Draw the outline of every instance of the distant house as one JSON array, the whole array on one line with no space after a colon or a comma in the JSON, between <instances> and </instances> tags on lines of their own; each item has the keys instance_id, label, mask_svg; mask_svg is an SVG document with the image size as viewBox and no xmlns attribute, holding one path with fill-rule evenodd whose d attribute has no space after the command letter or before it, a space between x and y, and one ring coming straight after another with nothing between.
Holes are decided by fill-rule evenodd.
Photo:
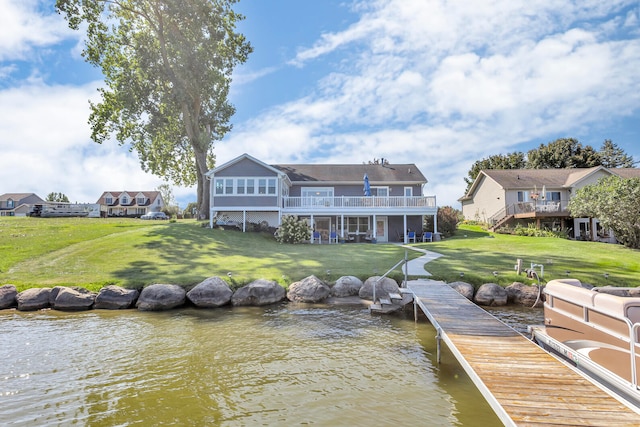
<instances>
[{"instance_id":1,"label":"distant house","mask_svg":"<svg viewBox=\"0 0 640 427\"><path fill-rule=\"evenodd\" d=\"M102 194L96 203L100 205L103 215L111 217L139 217L147 213L160 211L166 206L159 191L107 191Z\"/></svg>"},{"instance_id":2,"label":"distant house","mask_svg":"<svg viewBox=\"0 0 640 427\"><path fill-rule=\"evenodd\" d=\"M266 224L278 227L283 215L295 215L308 220L322 243L336 238L353 241L374 240L378 242L397 241L408 241L408 229L421 234L425 216L432 216L435 227L437 211L436 197L423 195L423 188L427 181L415 164L390 164L384 160L373 164L282 164L268 165L246 153L209 171L206 176L211 180L210 191L210 210L211 226L216 222L234 222L244 228L247 223ZM368 179L370 195L364 195L364 176Z\"/></svg>"},{"instance_id":3,"label":"distant house","mask_svg":"<svg viewBox=\"0 0 640 427\"><path fill-rule=\"evenodd\" d=\"M26 216L30 211L32 206L36 204L44 204L46 202L34 193L8 193L0 195L0 216Z\"/></svg>"},{"instance_id":4,"label":"distant house","mask_svg":"<svg viewBox=\"0 0 640 427\"><path fill-rule=\"evenodd\" d=\"M538 228L559 229L570 229L572 238L616 242L611 232L602 228L597 218L572 218L567 208L568 202L578 189L597 182L600 178L615 175L625 178L640 177L640 169L630 168L609 169L599 166L594 168L545 169L482 170L464 196L459 199L465 219L486 222L494 229L507 225L520 224L524 225L533 224Z\"/></svg>"}]
</instances>

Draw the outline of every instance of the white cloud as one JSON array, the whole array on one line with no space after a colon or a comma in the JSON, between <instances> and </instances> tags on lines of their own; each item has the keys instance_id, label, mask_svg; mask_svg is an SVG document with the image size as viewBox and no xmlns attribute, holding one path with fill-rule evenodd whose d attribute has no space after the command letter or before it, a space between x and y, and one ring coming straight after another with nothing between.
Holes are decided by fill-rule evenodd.
<instances>
[{"instance_id":1,"label":"white cloud","mask_svg":"<svg viewBox=\"0 0 640 427\"><path fill-rule=\"evenodd\" d=\"M312 47L300 50L291 63L301 67L311 67L314 61L324 60L335 64L335 71L320 80L313 94L273 109L244 127L236 127L218 151L220 161L241 146L245 152L264 154L268 161L282 162L293 157L323 162L363 161L376 157L387 157L393 162L417 162L435 189L445 192L445 204L454 204L465 188L463 180L473 162L489 155L514 151L518 143L542 138L555 139L589 127L595 122L602 126L607 119L640 112L640 41L629 32L611 37L611 31L625 23L630 27L637 21L637 10L627 11L636 1L577 0L572 2L495 0L469 2L436 0L357 1L355 8L363 13L361 19L343 31L323 34Z\"/></svg>"},{"instance_id":2,"label":"white cloud","mask_svg":"<svg viewBox=\"0 0 640 427\"><path fill-rule=\"evenodd\" d=\"M5 178L0 181L0 193L11 192L34 192L43 197L52 192L64 192L72 201L85 202L95 202L104 190L152 190L162 183L160 179L142 171L136 156L110 140L101 145L90 141L90 131L87 121L89 110L88 99L96 95L95 87L101 83L95 82L82 86L48 86L40 82L34 82L0 92L0 168ZM173 193L180 195L194 191L176 188Z\"/></svg>"},{"instance_id":3,"label":"white cloud","mask_svg":"<svg viewBox=\"0 0 640 427\"><path fill-rule=\"evenodd\" d=\"M34 48L54 45L63 39L75 36L68 28L66 22L51 9L44 11L40 0L0 0L0 61L7 60L24 59Z\"/></svg>"}]
</instances>

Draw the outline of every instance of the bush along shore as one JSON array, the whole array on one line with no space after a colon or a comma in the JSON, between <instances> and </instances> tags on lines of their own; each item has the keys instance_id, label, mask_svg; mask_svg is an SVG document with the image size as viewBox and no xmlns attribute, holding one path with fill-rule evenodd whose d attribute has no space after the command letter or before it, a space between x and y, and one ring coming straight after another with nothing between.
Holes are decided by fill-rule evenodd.
<instances>
[{"instance_id":1,"label":"bush along shore","mask_svg":"<svg viewBox=\"0 0 640 427\"><path fill-rule=\"evenodd\" d=\"M309 276L300 281L290 284L287 290L276 282L263 279L256 280L238 289L234 292L222 278L215 276L206 279L186 292L184 287L172 284L153 284L138 290L112 285L104 287L97 293L78 287L31 288L18 293L16 287L10 284L0 286L0 309L16 309L22 311L31 311L45 309L52 309L64 311L78 311L96 309L107 309L114 310L135 308L145 311L160 311L189 306L201 308L215 308L228 305L237 306L262 306L284 301L308 303L323 303L332 298L359 298L363 304L370 303L373 298L373 287L378 298L388 298L389 294L399 293L399 285L394 279L377 276L370 277L363 282L355 276L342 276L334 284L327 284L315 276ZM542 293L538 286L531 286L516 282L505 288L493 283L484 284L476 291L473 285L463 282L452 282L451 286L477 304L487 306L497 306L515 304L532 307L542 306Z\"/></svg>"}]
</instances>

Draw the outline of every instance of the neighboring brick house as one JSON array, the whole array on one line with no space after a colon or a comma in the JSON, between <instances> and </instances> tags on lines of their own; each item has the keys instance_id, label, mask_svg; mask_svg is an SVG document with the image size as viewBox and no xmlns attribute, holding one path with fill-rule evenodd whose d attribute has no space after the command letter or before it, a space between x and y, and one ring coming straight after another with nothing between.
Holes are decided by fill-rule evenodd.
<instances>
[{"instance_id":1,"label":"neighboring brick house","mask_svg":"<svg viewBox=\"0 0 640 427\"><path fill-rule=\"evenodd\" d=\"M36 204L44 204L46 202L34 193L8 193L0 195L0 216L27 216L32 206Z\"/></svg>"},{"instance_id":2,"label":"neighboring brick house","mask_svg":"<svg viewBox=\"0 0 640 427\"><path fill-rule=\"evenodd\" d=\"M161 211L165 206L160 191L107 191L102 194L96 203L101 206L101 211L104 216L115 217L139 217L147 213Z\"/></svg>"},{"instance_id":3,"label":"neighboring brick house","mask_svg":"<svg viewBox=\"0 0 640 427\"><path fill-rule=\"evenodd\" d=\"M244 154L208 172L207 177L211 180L210 191L210 225L217 221L238 223L244 228L247 223L265 223L271 226L279 226L283 215L295 215L301 218L307 218L323 243L336 237L347 240L358 241L373 239L378 242L397 241L408 241L407 229L421 234L425 216L432 216L437 231L437 212L436 197L423 195L423 188L427 181L415 164L390 164L384 160L373 164L292 164L268 165L248 154ZM371 196L364 196L364 175L368 177Z\"/></svg>"},{"instance_id":4,"label":"neighboring brick house","mask_svg":"<svg viewBox=\"0 0 640 427\"><path fill-rule=\"evenodd\" d=\"M600 166L591 168L486 170L481 171L465 195L459 199L465 219L486 222L494 229L504 225L533 224L538 228L559 229L569 229L572 238L616 242L610 231L602 229L597 218L573 218L568 211L567 206L572 196L578 189L597 182L600 178L615 175L625 178L640 177L640 169L632 168L607 168Z\"/></svg>"}]
</instances>

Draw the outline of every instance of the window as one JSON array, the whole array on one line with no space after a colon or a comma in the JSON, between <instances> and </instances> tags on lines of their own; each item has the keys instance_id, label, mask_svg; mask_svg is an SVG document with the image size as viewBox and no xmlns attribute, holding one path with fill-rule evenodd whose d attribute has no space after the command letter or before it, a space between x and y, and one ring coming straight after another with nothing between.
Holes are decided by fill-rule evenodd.
<instances>
[{"instance_id":1,"label":"window","mask_svg":"<svg viewBox=\"0 0 640 427\"><path fill-rule=\"evenodd\" d=\"M266 194L266 179L262 178L263 179L258 179L258 194Z\"/></svg>"},{"instance_id":2,"label":"window","mask_svg":"<svg viewBox=\"0 0 640 427\"><path fill-rule=\"evenodd\" d=\"M237 180L237 194L241 195L244 194L245 194L245 179L240 178L240 179Z\"/></svg>"},{"instance_id":3,"label":"window","mask_svg":"<svg viewBox=\"0 0 640 427\"><path fill-rule=\"evenodd\" d=\"M270 195L275 195L276 193L276 179L272 178L271 178L267 180L267 193Z\"/></svg>"},{"instance_id":4,"label":"window","mask_svg":"<svg viewBox=\"0 0 640 427\"><path fill-rule=\"evenodd\" d=\"M302 203L306 206L330 206L333 204L334 190L332 187L303 187L301 190L301 195L303 199Z\"/></svg>"},{"instance_id":5,"label":"window","mask_svg":"<svg viewBox=\"0 0 640 427\"><path fill-rule=\"evenodd\" d=\"M234 180L230 178L226 178L228 179L225 179L225 194L233 194L233 190L234 186L233 187L234 181Z\"/></svg>"},{"instance_id":6,"label":"window","mask_svg":"<svg viewBox=\"0 0 640 427\"><path fill-rule=\"evenodd\" d=\"M389 188L387 187L371 187L371 195L373 196L384 197L388 197L389 195Z\"/></svg>"},{"instance_id":7,"label":"window","mask_svg":"<svg viewBox=\"0 0 640 427\"><path fill-rule=\"evenodd\" d=\"M144 197L138 197L137 199L137 203L140 205L144 204L146 200L146 198Z\"/></svg>"},{"instance_id":8,"label":"window","mask_svg":"<svg viewBox=\"0 0 640 427\"><path fill-rule=\"evenodd\" d=\"M112 204L113 202L113 198L111 197L106 197L105 200L106 204Z\"/></svg>"},{"instance_id":9,"label":"window","mask_svg":"<svg viewBox=\"0 0 640 427\"><path fill-rule=\"evenodd\" d=\"M545 195L545 197L547 201L552 201L556 202L561 200L560 193L559 191L547 191Z\"/></svg>"},{"instance_id":10,"label":"window","mask_svg":"<svg viewBox=\"0 0 640 427\"><path fill-rule=\"evenodd\" d=\"M518 191L517 194L517 201L520 202L526 202L527 200L527 194L529 194L525 191Z\"/></svg>"},{"instance_id":11,"label":"window","mask_svg":"<svg viewBox=\"0 0 640 427\"><path fill-rule=\"evenodd\" d=\"M250 178L246 180L246 194L255 194L255 180Z\"/></svg>"},{"instance_id":12,"label":"window","mask_svg":"<svg viewBox=\"0 0 640 427\"><path fill-rule=\"evenodd\" d=\"M224 194L224 180L222 179L215 179L215 194L221 195Z\"/></svg>"},{"instance_id":13,"label":"window","mask_svg":"<svg viewBox=\"0 0 640 427\"><path fill-rule=\"evenodd\" d=\"M8 199L7 202L7 207L10 208L14 208L14 200L12 199Z\"/></svg>"},{"instance_id":14,"label":"window","mask_svg":"<svg viewBox=\"0 0 640 427\"><path fill-rule=\"evenodd\" d=\"M127 196L123 196L122 199L122 204L124 205L128 204L128 198Z\"/></svg>"},{"instance_id":15,"label":"window","mask_svg":"<svg viewBox=\"0 0 640 427\"><path fill-rule=\"evenodd\" d=\"M358 232L360 233L364 233L369 230L369 217L349 217L347 220L347 231L350 233L354 233Z\"/></svg>"},{"instance_id":16,"label":"window","mask_svg":"<svg viewBox=\"0 0 640 427\"><path fill-rule=\"evenodd\" d=\"M413 195L413 188L411 187L404 187L404 196L407 197L412 197Z\"/></svg>"}]
</instances>

